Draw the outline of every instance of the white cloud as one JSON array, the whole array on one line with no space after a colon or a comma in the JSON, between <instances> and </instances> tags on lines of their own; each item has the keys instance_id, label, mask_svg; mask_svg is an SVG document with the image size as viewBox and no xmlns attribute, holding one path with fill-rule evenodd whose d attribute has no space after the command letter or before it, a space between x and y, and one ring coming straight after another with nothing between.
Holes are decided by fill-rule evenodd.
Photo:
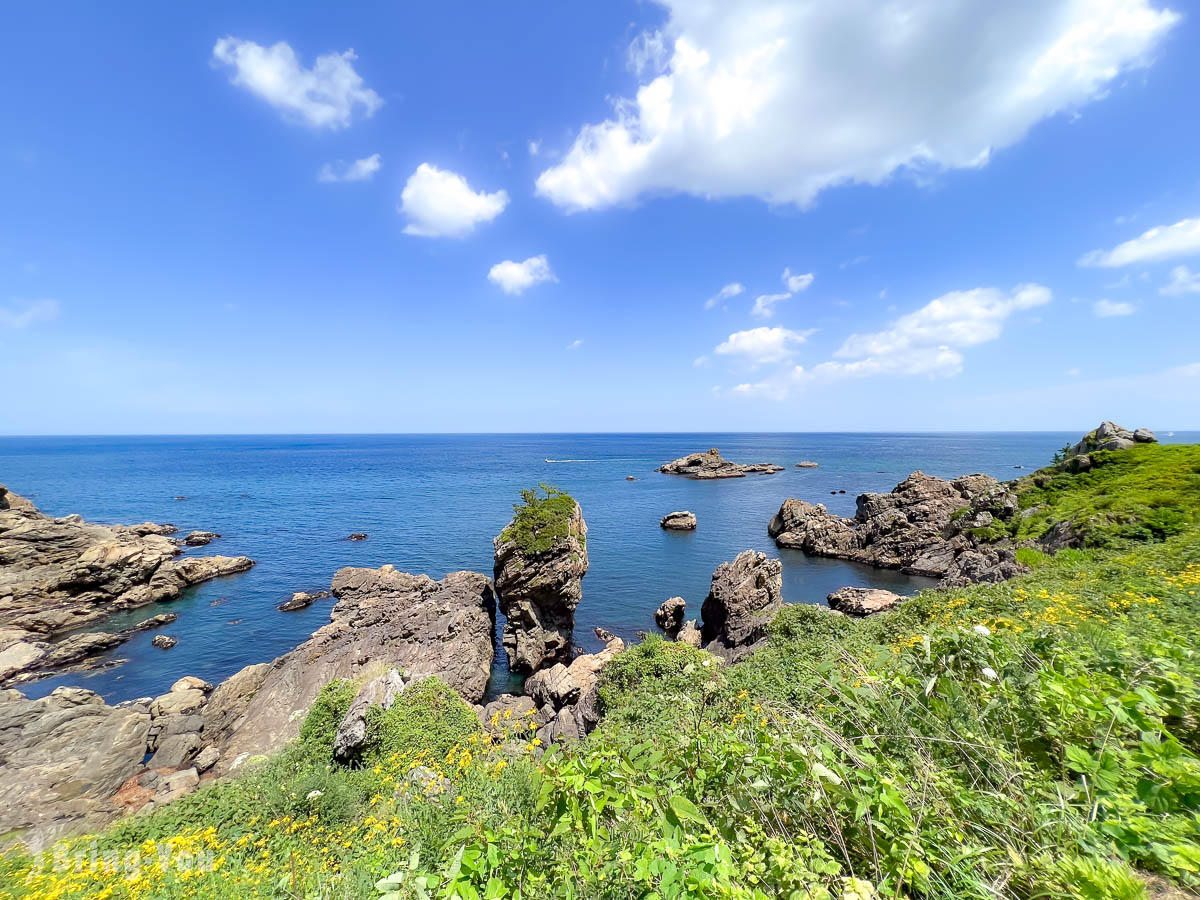
<instances>
[{"instance_id":1,"label":"white cloud","mask_svg":"<svg viewBox=\"0 0 1200 900\"><path fill-rule=\"evenodd\" d=\"M527 146L529 157L535 157L539 155L541 151L542 141L540 140L530 140Z\"/></svg>"},{"instance_id":2,"label":"white cloud","mask_svg":"<svg viewBox=\"0 0 1200 900\"><path fill-rule=\"evenodd\" d=\"M1005 322L1013 313L1048 304L1052 297L1050 290L1037 284L1020 285L1011 293L994 288L981 288L947 293L918 309L899 318L884 332L851 335L833 356L856 361L848 364L830 363L830 372L840 367L848 374L874 374L885 370L905 374L957 374L961 369L962 357L958 350L994 340L1000 336Z\"/></svg>"},{"instance_id":3,"label":"white cloud","mask_svg":"<svg viewBox=\"0 0 1200 900\"><path fill-rule=\"evenodd\" d=\"M1177 266L1171 270L1171 280L1159 290L1160 294L1168 296L1181 296L1187 294L1200 293L1200 273L1192 273L1187 266Z\"/></svg>"},{"instance_id":4,"label":"white cloud","mask_svg":"<svg viewBox=\"0 0 1200 900\"><path fill-rule=\"evenodd\" d=\"M1081 374L1081 370L1077 367L1073 367L1068 369L1065 374L1069 377L1073 378L1077 377Z\"/></svg>"},{"instance_id":5,"label":"white cloud","mask_svg":"<svg viewBox=\"0 0 1200 900\"><path fill-rule=\"evenodd\" d=\"M566 350L571 351L579 349L583 343L583 339L575 339L565 347Z\"/></svg>"},{"instance_id":6,"label":"white cloud","mask_svg":"<svg viewBox=\"0 0 1200 900\"><path fill-rule=\"evenodd\" d=\"M471 232L478 224L488 222L500 215L510 200L504 189L491 193L472 191L464 177L453 172L440 169L428 163L422 163L409 178L402 192L400 211L408 217L409 222L404 229L405 234L430 237L461 237Z\"/></svg>"},{"instance_id":7,"label":"white cloud","mask_svg":"<svg viewBox=\"0 0 1200 900\"><path fill-rule=\"evenodd\" d=\"M700 367L707 366L710 361L709 357L706 355L700 355L693 360L693 367Z\"/></svg>"},{"instance_id":8,"label":"white cloud","mask_svg":"<svg viewBox=\"0 0 1200 900\"><path fill-rule=\"evenodd\" d=\"M850 0L834 4L750 0L716 4L707 0L658 0L670 13L661 34L640 35L629 53L635 69L648 70L634 99L617 99L611 119L583 126L562 162L540 173L536 190L569 211L628 203L649 192L681 192L707 197L755 196L772 203L808 204L827 186L852 182L880 184L901 168L916 172L982 166L993 150L1016 143L1038 121L1101 97L1123 71L1148 63L1155 48L1180 17L1170 10L1155 10L1148 0L960 0L907 0L903 4ZM663 73L654 77L657 45L664 47Z\"/></svg>"},{"instance_id":9,"label":"white cloud","mask_svg":"<svg viewBox=\"0 0 1200 900\"><path fill-rule=\"evenodd\" d=\"M1092 307L1092 310L1095 315L1102 318L1117 317L1122 317L1131 315L1136 311L1136 307L1131 303L1123 301L1113 301L1106 299L1102 299L1095 302Z\"/></svg>"},{"instance_id":10,"label":"white cloud","mask_svg":"<svg viewBox=\"0 0 1200 900\"><path fill-rule=\"evenodd\" d=\"M714 352L719 355L731 356L740 359L751 367L785 361L796 346L804 343L816 330L797 331L779 327L759 327L730 334L727 340L716 347Z\"/></svg>"},{"instance_id":11,"label":"white cloud","mask_svg":"<svg viewBox=\"0 0 1200 900\"><path fill-rule=\"evenodd\" d=\"M792 297L791 293L777 293L758 296L751 310L751 314L757 317L764 318L768 318L772 317L774 304Z\"/></svg>"},{"instance_id":12,"label":"white cloud","mask_svg":"<svg viewBox=\"0 0 1200 900\"><path fill-rule=\"evenodd\" d=\"M7 306L0 307L0 327L22 329L37 323L54 319L59 316L59 305L57 300L51 299L41 299L30 301L15 301Z\"/></svg>"},{"instance_id":13,"label":"white cloud","mask_svg":"<svg viewBox=\"0 0 1200 900\"><path fill-rule=\"evenodd\" d=\"M545 255L539 255L520 262L507 260L492 266L488 274L488 279L499 286L505 293L518 295L534 285L544 282L557 280L552 271Z\"/></svg>"},{"instance_id":14,"label":"white cloud","mask_svg":"<svg viewBox=\"0 0 1200 900\"><path fill-rule=\"evenodd\" d=\"M799 293L804 291L814 282L814 276L812 273L798 274L792 274L789 268L785 268L780 278L790 293Z\"/></svg>"},{"instance_id":15,"label":"white cloud","mask_svg":"<svg viewBox=\"0 0 1200 900\"><path fill-rule=\"evenodd\" d=\"M704 309L711 309L721 302L741 294L744 290L744 286L739 283L735 282L724 285L717 294L707 299L704 305Z\"/></svg>"},{"instance_id":16,"label":"white cloud","mask_svg":"<svg viewBox=\"0 0 1200 900\"><path fill-rule=\"evenodd\" d=\"M1196 377L1200 378L1200 362L1197 362L1170 369L1168 374L1190 377Z\"/></svg>"},{"instance_id":17,"label":"white cloud","mask_svg":"<svg viewBox=\"0 0 1200 900\"><path fill-rule=\"evenodd\" d=\"M349 126L356 110L361 109L368 118L383 104L383 99L367 86L351 65L357 58L353 50L319 56L312 68L304 69L291 47L285 41L266 47L250 41L225 36L216 42L212 55L213 63L234 67L232 82L265 100L289 119L318 128L340 129Z\"/></svg>"},{"instance_id":18,"label":"white cloud","mask_svg":"<svg viewBox=\"0 0 1200 900\"><path fill-rule=\"evenodd\" d=\"M1173 258L1200 253L1200 218L1183 219L1172 225L1151 228L1139 236L1127 241L1108 251L1094 250L1078 259L1078 265L1092 267L1118 267L1132 264L1158 262Z\"/></svg>"},{"instance_id":19,"label":"white cloud","mask_svg":"<svg viewBox=\"0 0 1200 900\"><path fill-rule=\"evenodd\" d=\"M357 160L347 165L339 161L336 166L331 163L324 164L317 175L318 182L329 183L367 181L372 179L375 174L382 166L381 155L377 153L368 157Z\"/></svg>"}]
</instances>

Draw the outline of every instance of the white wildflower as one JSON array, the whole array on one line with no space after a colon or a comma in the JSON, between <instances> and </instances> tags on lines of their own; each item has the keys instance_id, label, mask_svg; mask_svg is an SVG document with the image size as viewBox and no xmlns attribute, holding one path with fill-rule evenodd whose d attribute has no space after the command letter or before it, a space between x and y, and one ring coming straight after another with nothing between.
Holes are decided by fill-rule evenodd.
<instances>
[{"instance_id":1,"label":"white wildflower","mask_svg":"<svg viewBox=\"0 0 1200 900\"><path fill-rule=\"evenodd\" d=\"M977 634L983 637L987 637L991 635L990 629L986 626L981 624L973 625L973 631Z\"/></svg>"},{"instance_id":2,"label":"white wildflower","mask_svg":"<svg viewBox=\"0 0 1200 900\"><path fill-rule=\"evenodd\" d=\"M989 681L994 681L998 680L998 674L992 667L984 667L981 674Z\"/></svg>"},{"instance_id":3,"label":"white wildflower","mask_svg":"<svg viewBox=\"0 0 1200 900\"><path fill-rule=\"evenodd\" d=\"M306 800L312 800L323 796L323 791L319 790L311 790L306 796Z\"/></svg>"}]
</instances>

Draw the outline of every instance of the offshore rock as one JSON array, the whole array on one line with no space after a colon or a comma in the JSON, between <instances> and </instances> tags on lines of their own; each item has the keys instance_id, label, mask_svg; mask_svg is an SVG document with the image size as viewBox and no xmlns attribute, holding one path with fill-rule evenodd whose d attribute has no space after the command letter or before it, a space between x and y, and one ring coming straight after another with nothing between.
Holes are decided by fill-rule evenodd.
<instances>
[{"instance_id":1,"label":"offshore rock","mask_svg":"<svg viewBox=\"0 0 1200 900\"><path fill-rule=\"evenodd\" d=\"M66 834L103 828L120 814L120 808L109 801L125 781L140 769L145 752L150 717L141 709L108 707L97 694L78 688L58 688L46 698L31 701L15 690L0 691L0 832L5 846L20 842L38 852Z\"/></svg>"},{"instance_id":2,"label":"offshore rock","mask_svg":"<svg viewBox=\"0 0 1200 900\"><path fill-rule=\"evenodd\" d=\"M528 674L569 657L575 610L582 597L582 579L589 565L586 543L587 528L579 504L575 502L567 521L566 536L557 538L547 550L529 553L513 539L505 539L507 528L494 540L494 577L500 610L506 617L502 640L512 671Z\"/></svg>"},{"instance_id":3,"label":"offshore rock","mask_svg":"<svg viewBox=\"0 0 1200 900\"><path fill-rule=\"evenodd\" d=\"M819 468L819 463L812 461L804 460L806 461L800 461L795 463L795 466L799 468Z\"/></svg>"},{"instance_id":4,"label":"offshore rock","mask_svg":"<svg viewBox=\"0 0 1200 900\"><path fill-rule=\"evenodd\" d=\"M917 471L888 493L860 494L854 518L843 518L829 513L825 506L794 499L785 500L767 528L779 547L798 549L813 555L847 559L884 568L896 568L911 574L950 579L953 583L965 583L963 579L996 580L1024 571L1005 547L989 545L990 525L1011 520L1018 508L1017 496L990 476L975 474L948 481ZM956 560L968 550L980 554L957 565Z\"/></svg>"},{"instance_id":5,"label":"offshore rock","mask_svg":"<svg viewBox=\"0 0 1200 900\"><path fill-rule=\"evenodd\" d=\"M694 530L697 526L697 520L695 515L689 511L677 511L666 514L660 521L660 525L663 529L672 530Z\"/></svg>"},{"instance_id":6,"label":"offshore rock","mask_svg":"<svg viewBox=\"0 0 1200 900\"><path fill-rule=\"evenodd\" d=\"M184 544L187 546L204 546L219 538L220 534L208 531L193 531L184 538Z\"/></svg>"},{"instance_id":7,"label":"offshore rock","mask_svg":"<svg viewBox=\"0 0 1200 900\"><path fill-rule=\"evenodd\" d=\"M55 518L43 514L29 501L0 485L0 655L14 644L23 643L0 667L0 680L9 681L28 671L11 663L15 656L44 667L45 660L34 661L29 647L97 621L114 612L177 598L188 585L248 568L254 563L246 557L176 558L181 550L175 541L165 536L176 529L147 523L132 526L111 526L88 523L77 515Z\"/></svg>"},{"instance_id":8,"label":"offshore rock","mask_svg":"<svg viewBox=\"0 0 1200 900\"><path fill-rule=\"evenodd\" d=\"M288 599L277 605L277 609L281 611L294 611L307 607L317 600L327 598L331 595L329 591L319 591L315 592L296 592Z\"/></svg>"},{"instance_id":9,"label":"offshore rock","mask_svg":"<svg viewBox=\"0 0 1200 900\"><path fill-rule=\"evenodd\" d=\"M705 452L692 454L664 464L655 471L667 474L674 474L700 480L741 477L750 474L770 474L784 470L782 466L768 463L750 464L739 464L723 459L717 448L712 448Z\"/></svg>"},{"instance_id":10,"label":"offshore rock","mask_svg":"<svg viewBox=\"0 0 1200 900\"><path fill-rule=\"evenodd\" d=\"M709 651L731 662L739 661L767 637L767 629L771 620L782 605L782 562L757 551L745 550L731 562L722 563L714 573L709 593L702 605L702 639Z\"/></svg>"},{"instance_id":11,"label":"offshore rock","mask_svg":"<svg viewBox=\"0 0 1200 900\"><path fill-rule=\"evenodd\" d=\"M331 613L331 621L294 650L265 666L245 669L217 687L205 716L215 718L207 737L227 733L216 769L223 773L236 768L248 757L275 751L298 735L301 723L321 687L335 678L372 678L394 668L413 676L438 675L472 704L483 698L493 658L494 599L491 580L482 574L464 571L451 573L441 580L401 572L389 565L378 569L344 568L335 573L331 591L338 600ZM219 715L210 708L220 705Z\"/></svg>"}]
</instances>

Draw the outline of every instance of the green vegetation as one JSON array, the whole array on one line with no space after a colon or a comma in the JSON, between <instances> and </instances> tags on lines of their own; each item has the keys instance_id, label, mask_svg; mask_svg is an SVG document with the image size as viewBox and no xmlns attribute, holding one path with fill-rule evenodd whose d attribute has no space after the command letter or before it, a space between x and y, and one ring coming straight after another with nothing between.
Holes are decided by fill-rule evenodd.
<instances>
[{"instance_id":1,"label":"green vegetation","mask_svg":"<svg viewBox=\"0 0 1200 900\"><path fill-rule=\"evenodd\" d=\"M514 504L514 516L512 521L501 533L501 542L513 541L524 554L533 555L545 552L570 534L570 522L577 502L567 493L553 486L542 483L538 489L526 489L521 492L522 503ZM582 543L586 541L585 535L578 535Z\"/></svg>"},{"instance_id":2,"label":"green vegetation","mask_svg":"<svg viewBox=\"0 0 1200 900\"><path fill-rule=\"evenodd\" d=\"M385 898L619 898L765 900L769 898L1142 898L1150 878L1190 891L1200 890L1200 537L1195 494L1199 448L1137 448L1093 470L1023 489L1043 528L1068 518L1092 528L1092 547L1055 554L1020 550L1032 573L1005 583L923 592L887 615L857 621L810 606L787 606L775 618L768 647L730 668L700 650L652 638L625 652L604 671L600 687L601 727L580 747L540 754L529 720L496 718L483 733L469 709L437 680L409 688L399 705L371 722L374 748L361 768L340 768L330 760L330 728L354 691L342 684L325 690L295 745L236 780L214 786L69 847L142 853L141 876L132 880L119 871L35 869L29 857L9 855L0 867L0 896L58 897ZM1164 508L1181 510L1180 530L1147 538L1129 535L1129 526ZM208 862L191 868L156 863L164 847Z\"/></svg>"}]
</instances>

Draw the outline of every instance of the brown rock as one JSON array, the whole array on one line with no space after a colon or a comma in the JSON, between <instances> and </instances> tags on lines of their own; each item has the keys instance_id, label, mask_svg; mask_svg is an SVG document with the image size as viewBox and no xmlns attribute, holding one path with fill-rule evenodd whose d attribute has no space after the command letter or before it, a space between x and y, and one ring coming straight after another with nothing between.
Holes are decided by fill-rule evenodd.
<instances>
[{"instance_id":1,"label":"brown rock","mask_svg":"<svg viewBox=\"0 0 1200 900\"><path fill-rule=\"evenodd\" d=\"M672 597L662 603L656 610L654 616L656 624L670 637L674 638L678 635L683 623L686 606L686 601L681 597Z\"/></svg>"},{"instance_id":2,"label":"brown rock","mask_svg":"<svg viewBox=\"0 0 1200 900\"><path fill-rule=\"evenodd\" d=\"M770 474L781 471L783 467L771 463L748 464L739 464L723 459L717 448L711 448L707 452L688 455L664 464L655 470L667 474L674 474L700 480L724 478L743 477L748 474Z\"/></svg>"},{"instance_id":3,"label":"brown rock","mask_svg":"<svg viewBox=\"0 0 1200 900\"><path fill-rule=\"evenodd\" d=\"M742 658L766 638L768 625L782 604L782 565L780 560L769 558L761 552L746 549L732 561L721 564L714 573L710 590L701 608L703 623L701 633L708 650L732 662Z\"/></svg>"},{"instance_id":4,"label":"brown rock","mask_svg":"<svg viewBox=\"0 0 1200 900\"><path fill-rule=\"evenodd\" d=\"M694 530L697 526L697 520L695 515L689 511L677 511L666 514L660 521L660 525L663 529L672 530Z\"/></svg>"},{"instance_id":5,"label":"brown rock","mask_svg":"<svg viewBox=\"0 0 1200 900\"><path fill-rule=\"evenodd\" d=\"M888 590L859 587L844 587L828 595L827 601L831 609L856 617L863 617L890 610L903 601L905 598Z\"/></svg>"}]
</instances>

